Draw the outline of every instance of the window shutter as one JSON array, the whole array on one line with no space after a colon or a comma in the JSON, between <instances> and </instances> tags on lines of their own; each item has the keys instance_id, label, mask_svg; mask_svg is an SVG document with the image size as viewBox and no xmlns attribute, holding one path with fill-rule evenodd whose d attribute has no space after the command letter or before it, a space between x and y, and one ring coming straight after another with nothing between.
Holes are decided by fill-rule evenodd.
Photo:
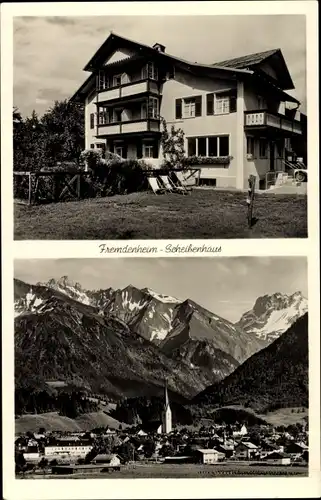
<instances>
[{"instance_id":1,"label":"window shutter","mask_svg":"<svg viewBox=\"0 0 321 500\"><path fill-rule=\"evenodd\" d=\"M153 146L153 158L158 158L158 140L155 140Z\"/></svg>"},{"instance_id":2,"label":"window shutter","mask_svg":"<svg viewBox=\"0 0 321 500\"><path fill-rule=\"evenodd\" d=\"M195 116L197 117L202 115L202 96L197 96L195 99Z\"/></svg>"},{"instance_id":3,"label":"window shutter","mask_svg":"<svg viewBox=\"0 0 321 500\"><path fill-rule=\"evenodd\" d=\"M237 100L235 95L232 95L230 98L230 110L231 114L232 112L236 112L237 108Z\"/></svg>"},{"instance_id":4,"label":"window shutter","mask_svg":"<svg viewBox=\"0 0 321 500\"><path fill-rule=\"evenodd\" d=\"M213 115L214 113L214 95L212 92L211 94L207 94L207 115Z\"/></svg>"},{"instance_id":5,"label":"window shutter","mask_svg":"<svg viewBox=\"0 0 321 500\"><path fill-rule=\"evenodd\" d=\"M95 114L93 113L91 113L90 116L90 128L93 129L94 127L95 118Z\"/></svg>"},{"instance_id":6,"label":"window shutter","mask_svg":"<svg viewBox=\"0 0 321 500\"><path fill-rule=\"evenodd\" d=\"M137 157L138 159L142 158L142 142L140 141L138 142L137 143L137 147L136 145L137 151Z\"/></svg>"},{"instance_id":7,"label":"window shutter","mask_svg":"<svg viewBox=\"0 0 321 500\"><path fill-rule=\"evenodd\" d=\"M124 159L128 159L127 158L128 145L126 144L123 145L122 155Z\"/></svg>"},{"instance_id":8,"label":"window shutter","mask_svg":"<svg viewBox=\"0 0 321 500\"><path fill-rule=\"evenodd\" d=\"M175 114L176 119L181 119L182 117L182 99L176 99L176 116Z\"/></svg>"}]
</instances>

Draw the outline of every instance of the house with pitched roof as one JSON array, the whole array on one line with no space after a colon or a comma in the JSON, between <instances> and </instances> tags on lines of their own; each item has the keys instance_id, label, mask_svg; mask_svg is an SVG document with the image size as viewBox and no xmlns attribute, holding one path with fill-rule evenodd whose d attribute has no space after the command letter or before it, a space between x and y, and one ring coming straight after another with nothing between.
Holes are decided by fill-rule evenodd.
<instances>
[{"instance_id":1,"label":"house with pitched roof","mask_svg":"<svg viewBox=\"0 0 321 500\"><path fill-rule=\"evenodd\" d=\"M164 159L162 147L162 117L166 122L169 131L171 127L183 129L185 154L194 166L195 182L201 185L242 189L247 187L247 178L251 174L257 177L257 186L265 188L267 172L285 171L284 158L302 132L298 100L286 91L294 89L294 85L280 48L205 65L182 59L166 52L165 46L160 43L149 46L111 33L83 69L90 75L72 97L71 101L84 103L86 148L100 148L129 159L144 159L154 168L160 167Z\"/></svg>"}]
</instances>

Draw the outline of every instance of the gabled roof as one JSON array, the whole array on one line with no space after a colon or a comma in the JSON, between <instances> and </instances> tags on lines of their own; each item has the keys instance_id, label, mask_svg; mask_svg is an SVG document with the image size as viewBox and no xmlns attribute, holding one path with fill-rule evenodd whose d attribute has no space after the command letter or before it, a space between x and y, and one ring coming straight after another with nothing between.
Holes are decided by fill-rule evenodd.
<instances>
[{"instance_id":1,"label":"gabled roof","mask_svg":"<svg viewBox=\"0 0 321 500\"><path fill-rule=\"evenodd\" d=\"M235 72L236 68L221 67L218 65L207 65L195 62L188 61L171 55L166 52L160 52L155 48L129 39L111 32L105 41L91 58L84 68L85 71L93 71L97 65L102 64L106 58L106 53L110 52L110 53L118 48L120 43L127 48L140 51L144 50L155 56L165 59L171 59L177 62L183 63L193 67L207 68L211 70L218 69L227 72L225 71ZM239 69L237 72L246 73L246 70Z\"/></svg>"},{"instance_id":2,"label":"gabled roof","mask_svg":"<svg viewBox=\"0 0 321 500\"><path fill-rule=\"evenodd\" d=\"M216 63L213 64L226 67L244 68L259 64L265 60L272 55L279 51L281 49L274 49L266 51L255 53L235 58Z\"/></svg>"},{"instance_id":3,"label":"gabled roof","mask_svg":"<svg viewBox=\"0 0 321 500\"><path fill-rule=\"evenodd\" d=\"M240 442L238 446L237 444L237 447L243 445L247 447L249 449L257 449L258 447L252 443L250 442L241 442L241 444Z\"/></svg>"},{"instance_id":4,"label":"gabled roof","mask_svg":"<svg viewBox=\"0 0 321 500\"><path fill-rule=\"evenodd\" d=\"M285 93L284 89L293 89L294 87L292 80L280 49L276 49L244 56L209 65L188 61L172 55L167 52L159 52L156 48L134 41L111 32L107 38L85 66L83 70L92 72L89 76L71 98L71 101L75 101L89 94L95 85L95 71L104 64L106 58L119 48L126 48L134 51L142 55L147 55L158 60L178 65L190 72L203 74L220 78L233 79L242 79L246 77L257 78L279 93L281 99L298 103L297 99ZM279 82L260 70L259 64L273 58L273 64L282 76Z\"/></svg>"},{"instance_id":5,"label":"gabled roof","mask_svg":"<svg viewBox=\"0 0 321 500\"><path fill-rule=\"evenodd\" d=\"M295 88L282 53L281 49L277 48L261 52L254 53L216 63L212 66L222 66L228 68L255 70L259 68L262 63L269 62L279 75L277 80L279 87L283 90L291 90Z\"/></svg>"}]
</instances>

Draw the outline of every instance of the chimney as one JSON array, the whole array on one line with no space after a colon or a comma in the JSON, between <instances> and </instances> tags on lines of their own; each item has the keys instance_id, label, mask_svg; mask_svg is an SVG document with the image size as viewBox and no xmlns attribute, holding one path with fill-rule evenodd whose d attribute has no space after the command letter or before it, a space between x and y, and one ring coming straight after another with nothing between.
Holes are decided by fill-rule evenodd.
<instances>
[{"instance_id":1,"label":"chimney","mask_svg":"<svg viewBox=\"0 0 321 500\"><path fill-rule=\"evenodd\" d=\"M153 46L153 49L158 50L156 51L164 53L165 51L165 46L159 43L155 43Z\"/></svg>"}]
</instances>

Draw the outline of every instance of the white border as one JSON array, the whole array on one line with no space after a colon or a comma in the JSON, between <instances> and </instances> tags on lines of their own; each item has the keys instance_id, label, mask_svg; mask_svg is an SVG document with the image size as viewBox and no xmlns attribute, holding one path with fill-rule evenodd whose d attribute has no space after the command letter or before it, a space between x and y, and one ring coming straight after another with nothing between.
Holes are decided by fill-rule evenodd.
<instances>
[{"instance_id":1,"label":"white border","mask_svg":"<svg viewBox=\"0 0 321 500\"><path fill-rule=\"evenodd\" d=\"M318 67L317 63L318 5L313 1L265 1L259 2L198 2L68 3L39 3L1 4L1 70L2 80L1 109L2 166L3 294L3 409L3 455L4 499L42 499L131 498L135 499L168 498L227 498L320 497L320 407L319 382L320 378L319 353L320 348L319 311L319 251L318 158ZM222 245L223 251L216 256L267 255L304 255L308 256L310 363L310 467L309 478L282 478L184 479L122 480L105 479L101 480L18 480L14 479L13 442L14 431L13 410L14 399L13 382L13 313L12 308L13 286L13 257L20 258L99 257L98 244L107 242L71 241L13 242L12 179L12 17L26 15L46 16L59 15L183 15L210 15L212 11L216 15L304 14L307 19L307 88L308 101L307 112L309 123L308 149L309 167L308 220L309 238L305 240L241 240L203 241L205 245ZM185 245L191 242L183 240L180 244ZM147 243L160 245L159 241ZM123 243L109 242L115 246ZM132 257L123 253L122 257ZM194 256L207 256L199 253ZM180 253L179 257L188 256Z\"/></svg>"}]
</instances>

